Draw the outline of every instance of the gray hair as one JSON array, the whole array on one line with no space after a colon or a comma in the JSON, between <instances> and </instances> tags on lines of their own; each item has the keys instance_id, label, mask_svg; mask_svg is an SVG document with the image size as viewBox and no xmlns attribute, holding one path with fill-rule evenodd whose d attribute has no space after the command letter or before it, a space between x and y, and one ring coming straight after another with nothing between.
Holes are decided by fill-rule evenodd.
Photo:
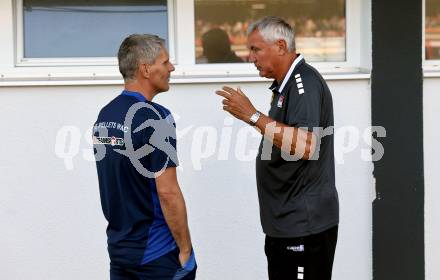
<instances>
[{"instance_id":1,"label":"gray hair","mask_svg":"<svg viewBox=\"0 0 440 280\"><path fill-rule=\"evenodd\" d=\"M141 63L154 64L155 61L160 54L160 52L164 45L165 40L156 35L144 34L133 34L125 38L120 47L118 53L118 58L119 70L123 77L125 81L130 80L134 80L138 68Z\"/></svg>"},{"instance_id":2,"label":"gray hair","mask_svg":"<svg viewBox=\"0 0 440 280\"><path fill-rule=\"evenodd\" d=\"M294 29L286 21L281 18L273 16L267 16L251 24L248 29L247 33L248 35L257 30L260 32L265 41L272 43L276 41L281 39L285 40L289 52L295 50L295 44Z\"/></svg>"}]
</instances>

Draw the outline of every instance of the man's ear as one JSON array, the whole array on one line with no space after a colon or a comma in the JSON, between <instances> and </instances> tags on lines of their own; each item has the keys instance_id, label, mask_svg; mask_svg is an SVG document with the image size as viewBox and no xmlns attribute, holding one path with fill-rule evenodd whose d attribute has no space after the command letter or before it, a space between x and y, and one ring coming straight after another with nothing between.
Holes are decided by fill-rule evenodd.
<instances>
[{"instance_id":1,"label":"man's ear","mask_svg":"<svg viewBox=\"0 0 440 280\"><path fill-rule=\"evenodd\" d=\"M141 75L145 78L149 78L150 76L150 65L149 65L145 63L141 63L143 64L139 64L139 66L138 70Z\"/></svg>"},{"instance_id":2,"label":"man's ear","mask_svg":"<svg viewBox=\"0 0 440 280\"><path fill-rule=\"evenodd\" d=\"M285 55L288 51L287 44L285 40L281 39L280 39L276 41L276 44L278 48L278 53L280 56Z\"/></svg>"}]
</instances>

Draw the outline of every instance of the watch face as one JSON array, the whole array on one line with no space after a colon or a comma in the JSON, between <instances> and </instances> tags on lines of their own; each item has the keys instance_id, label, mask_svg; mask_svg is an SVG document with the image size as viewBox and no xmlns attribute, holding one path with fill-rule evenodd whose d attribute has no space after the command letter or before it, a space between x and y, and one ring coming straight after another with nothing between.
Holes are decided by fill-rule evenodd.
<instances>
[{"instance_id":1,"label":"watch face","mask_svg":"<svg viewBox=\"0 0 440 280\"><path fill-rule=\"evenodd\" d=\"M250 122L253 124L255 124L258 120L260 116L260 114L258 111L252 115L250 119Z\"/></svg>"}]
</instances>

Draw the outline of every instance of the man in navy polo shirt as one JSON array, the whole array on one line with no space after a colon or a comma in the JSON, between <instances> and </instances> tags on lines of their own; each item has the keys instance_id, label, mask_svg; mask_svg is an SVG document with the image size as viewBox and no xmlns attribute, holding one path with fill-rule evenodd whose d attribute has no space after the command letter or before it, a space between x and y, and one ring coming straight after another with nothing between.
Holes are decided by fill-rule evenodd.
<instances>
[{"instance_id":1,"label":"man in navy polo shirt","mask_svg":"<svg viewBox=\"0 0 440 280\"><path fill-rule=\"evenodd\" d=\"M333 137L333 111L331 94L323 78L313 67L306 63L302 55L295 53L294 31L288 23L278 17L266 17L251 25L248 31L248 47L250 51L249 61L254 63L261 76L274 79L271 89L273 93L270 111L267 116L257 111L241 90L225 87L216 93L224 97L223 108L237 118L255 126L263 135L256 163L257 190L259 198L261 223L266 237L265 248L268 264L269 280L289 280L293 279L316 280L327 280L331 279L337 236L339 214L338 197L335 185L335 175Z\"/></svg>"},{"instance_id":2,"label":"man in navy polo shirt","mask_svg":"<svg viewBox=\"0 0 440 280\"><path fill-rule=\"evenodd\" d=\"M110 280L137 279L168 280L195 279L197 265L194 257L187 220L186 206L177 180L176 171L177 161L175 124L169 109L151 101L157 94L169 90L170 73L174 70L164 45L164 40L154 35L141 35L135 34L128 37L122 42L118 54L119 69L124 79L125 85L124 91L101 110L94 126L93 137L102 208L107 222L108 251L110 258Z\"/></svg>"}]
</instances>

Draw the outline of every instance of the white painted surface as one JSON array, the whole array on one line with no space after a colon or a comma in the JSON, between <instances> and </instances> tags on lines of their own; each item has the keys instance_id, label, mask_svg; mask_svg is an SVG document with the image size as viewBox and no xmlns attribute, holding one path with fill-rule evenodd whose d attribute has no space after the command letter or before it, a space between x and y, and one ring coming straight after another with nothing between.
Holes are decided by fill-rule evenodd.
<instances>
[{"instance_id":1,"label":"white painted surface","mask_svg":"<svg viewBox=\"0 0 440 280\"><path fill-rule=\"evenodd\" d=\"M429 78L424 80L424 95L423 108L424 114L423 118L424 124L424 163L425 185L425 270L426 280L435 280L440 279L440 268L439 264L440 260L440 205L437 200L440 196L440 171L440 151L438 148L438 144L440 137L440 131L438 125L440 118L440 78Z\"/></svg>"},{"instance_id":2,"label":"white painted surface","mask_svg":"<svg viewBox=\"0 0 440 280\"><path fill-rule=\"evenodd\" d=\"M31 279L35 280L66 279L108 279L108 259L106 250L105 223L100 206L97 178L94 163L83 159L82 151L90 148L85 139L89 134L85 132L93 123L100 108L121 91L119 86L56 86L50 87L0 87L0 123L2 139L0 165L0 260L1 264L0 279ZM190 226L199 266L198 279L217 280L232 279L247 280L266 279L266 262L263 250L264 236L261 231L255 183L254 161L243 162L236 159L237 133L244 124L234 120L229 160L219 160L218 145L213 156L201 161L201 170L196 170L191 150L199 147L192 137L205 126L212 126L218 131L217 142L227 114L221 110L220 98L213 92L223 84L198 84L194 85L172 85L172 90L159 96L156 101L168 107L177 117L178 131L193 125L189 132L179 141L178 150L182 167L178 175L188 205ZM371 258L371 213L372 163L361 161L361 149L369 147L360 140L360 146L350 153L343 156L344 164L336 164L336 175L341 207L341 222L334 271L334 280L370 280L372 275ZM336 128L350 124L362 130L370 125L370 87L367 80L354 81L329 81L334 98ZM55 139L60 128L67 125L78 126L81 136L79 155L73 158L73 170L66 170L64 163L55 153ZM240 84L242 88L263 112L267 110L270 97L266 82ZM258 148L259 139L250 137L246 151ZM206 138L201 143L205 146Z\"/></svg>"},{"instance_id":3,"label":"white painted surface","mask_svg":"<svg viewBox=\"0 0 440 280\"><path fill-rule=\"evenodd\" d=\"M108 258L106 250L105 222L100 206L97 178L94 163L83 158L83 150L90 150L88 129L93 123L100 108L120 92L121 87L113 85L84 85L84 80L114 76L117 71L115 66L57 67L15 67L13 1L0 1L0 74L10 81L23 80L33 85L28 87L0 87L0 127L1 131L0 164L0 279L14 280L19 279L45 280L72 279L108 279ZM226 115L221 109L220 99L213 92L223 83L174 84L171 91L158 97L157 101L170 108L178 118L177 125L179 130L193 126L187 135L179 141L178 148L182 169L178 175L188 205L190 226L199 266L198 280L253 280L266 279L266 262L263 250L264 237L260 227L253 161L237 161L235 149L241 143L236 133L246 125L234 120L230 151L226 160L219 158L219 145L211 157L201 160L201 170L195 169L197 161L190 153L199 146L193 137L205 127L214 127L218 133L216 140L220 141ZM336 175L341 207L341 221L334 270L334 280L370 280L372 275L371 258L371 218L372 164L361 160L361 149L369 147L359 139L360 146L346 155L341 155L341 147L335 149L345 162L336 166ZM351 125L362 131L370 125L370 87L365 77L348 75L329 82L334 98L336 128ZM78 155L73 158L73 170L67 170L63 160L55 155L56 135L63 126L76 126L81 135ZM261 111L267 110L270 96L265 82L250 81L240 85ZM184 76L184 69L206 73L206 68L192 66L194 53L190 44L177 44L176 57L180 62L181 72L176 77ZM190 5L179 7L180 13L176 14L177 41L195 37L190 29L186 30L185 22L191 22ZM369 32L369 15L355 20L357 33L349 41L349 48L360 45L369 47L369 37L361 35ZM368 67L370 59L363 46L361 52L355 55L355 66ZM44 85L49 73L52 79L61 79L60 86L36 86L38 80ZM259 139L249 137L246 153L257 148ZM349 11L360 14L361 1L355 0ZM245 66L235 67L232 72L249 74ZM332 69L329 73L346 73L344 69ZM205 147L206 137L200 143Z\"/></svg>"}]
</instances>

